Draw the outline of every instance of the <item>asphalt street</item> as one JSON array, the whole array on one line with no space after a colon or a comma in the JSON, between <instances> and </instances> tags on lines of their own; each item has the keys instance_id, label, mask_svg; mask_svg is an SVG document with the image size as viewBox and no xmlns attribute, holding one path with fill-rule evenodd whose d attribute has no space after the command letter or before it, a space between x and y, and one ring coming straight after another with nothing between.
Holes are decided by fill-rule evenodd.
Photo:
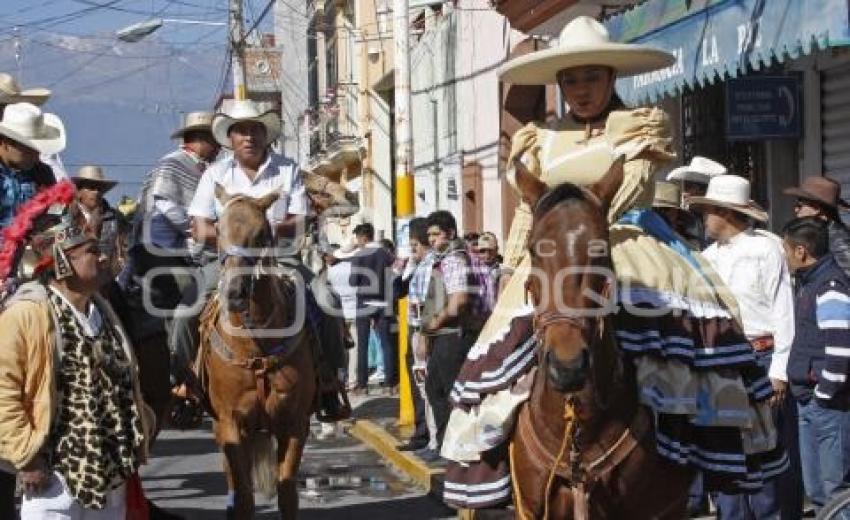
<instances>
[{"instance_id":1,"label":"asphalt street","mask_svg":"<svg viewBox=\"0 0 850 520\"><path fill-rule=\"evenodd\" d=\"M319 425L314 423L299 473L300 517L306 520L343 519L396 520L400 518L407 520L455 518L456 514L381 462L378 455L340 430L327 439L317 440ZM142 469L142 474L146 495L160 507L191 520L223 519L227 492L219 453L211 432L211 423L207 420L202 430L184 431L165 430L153 446L153 459ZM276 503L256 494L257 519L277 518Z\"/></svg>"}]
</instances>

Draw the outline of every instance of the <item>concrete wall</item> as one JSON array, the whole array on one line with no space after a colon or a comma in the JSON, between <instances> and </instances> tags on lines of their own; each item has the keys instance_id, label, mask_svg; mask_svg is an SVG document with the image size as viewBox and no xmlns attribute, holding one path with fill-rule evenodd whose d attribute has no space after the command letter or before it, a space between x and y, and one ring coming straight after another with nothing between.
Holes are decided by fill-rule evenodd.
<instances>
[{"instance_id":1,"label":"concrete wall","mask_svg":"<svg viewBox=\"0 0 850 520\"><path fill-rule=\"evenodd\" d=\"M296 159L302 156L302 147L309 147L309 143L302 143L302 130L299 126L301 115L309 108L308 91L308 57L306 29L309 23L306 4L302 4L280 0L275 3L274 12L275 19L274 30L276 43L282 50L282 74L280 78L282 101L283 133L281 138L283 151L288 156Z\"/></svg>"}]
</instances>

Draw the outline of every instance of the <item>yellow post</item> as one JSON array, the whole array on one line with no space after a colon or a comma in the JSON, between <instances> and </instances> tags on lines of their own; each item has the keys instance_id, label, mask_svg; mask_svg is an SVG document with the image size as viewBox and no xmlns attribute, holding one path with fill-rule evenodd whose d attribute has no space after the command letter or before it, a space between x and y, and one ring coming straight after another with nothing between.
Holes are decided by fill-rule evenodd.
<instances>
[{"instance_id":1,"label":"yellow post","mask_svg":"<svg viewBox=\"0 0 850 520\"><path fill-rule=\"evenodd\" d=\"M399 300L398 308L399 340L399 394L400 398L398 426L413 426L414 418L412 392L416 390L409 378L406 365L406 357L408 350L411 346L408 342L408 305L407 297ZM402 244L408 244L408 233L410 220L414 214L414 183L412 174L396 176L397 243Z\"/></svg>"}]
</instances>

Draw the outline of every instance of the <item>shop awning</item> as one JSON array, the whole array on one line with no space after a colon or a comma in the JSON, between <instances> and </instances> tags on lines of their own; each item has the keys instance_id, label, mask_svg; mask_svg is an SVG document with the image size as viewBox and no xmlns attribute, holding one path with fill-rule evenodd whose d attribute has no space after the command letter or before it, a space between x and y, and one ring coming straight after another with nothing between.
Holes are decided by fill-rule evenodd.
<instances>
[{"instance_id":1,"label":"shop awning","mask_svg":"<svg viewBox=\"0 0 850 520\"><path fill-rule=\"evenodd\" d=\"M775 60L780 63L788 57L795 58L816 48L850 45L850 31L848 27L848 0L651 0L608 20L604 23L615 41L643 43L668 50L676 55L677 62L666 69L619 80L616 89L627 103L635 104L655 101L667 95L675 95L686 86L701 86L727 76L734 77L749 67L757 70Z\"/></svg>"}]
</instances>

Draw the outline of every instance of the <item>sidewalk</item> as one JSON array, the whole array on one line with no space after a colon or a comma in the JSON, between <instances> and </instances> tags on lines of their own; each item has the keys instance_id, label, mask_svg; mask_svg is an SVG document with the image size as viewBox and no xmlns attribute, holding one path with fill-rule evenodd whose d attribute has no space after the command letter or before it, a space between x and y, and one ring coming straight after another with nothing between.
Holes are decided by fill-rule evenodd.
<instances>
[{"instance_id":1,"label":"sidewalk","mask_svg":"<svg viewBox=\"0 0 850 520\"><path fill-rule=\"evenodd\" d=\"M441 498L444 469L434 465L429 465L411 453L399 451L398 447L410 433L410 428L401 428L397 425L399 405L399 397L382 395L376 393L372 395L352 397L351 401L353 412L353 421L346 425L346 431L378 453L389 463L403 473L436 498Z\"/></svg>"}]
</instances>

